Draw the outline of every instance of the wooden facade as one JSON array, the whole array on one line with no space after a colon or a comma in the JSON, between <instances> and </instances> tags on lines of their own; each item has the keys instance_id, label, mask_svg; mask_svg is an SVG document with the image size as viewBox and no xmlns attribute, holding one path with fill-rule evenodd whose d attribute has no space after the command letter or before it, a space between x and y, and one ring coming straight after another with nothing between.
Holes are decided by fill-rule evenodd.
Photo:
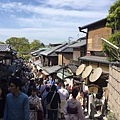
<instances>
[{"instance_id":1,"label":"wooden facade","mask_svg":"<svg viewBox=\"0 0 120 120\"><path fill-rule=\"evenodd\" d=\"M73 53L59 53L58 56L58 65L62 65L63 62L65 65L68 65L73 58Z\"/></svg>"},{"instance_id":2,"label":"wooden facade","mask_svg":"<svg viewBox=\"0 0 120 120\"><path fill-rule=\"evenodd\" d=\"M56 57L50 57L49 60L49 66L58 65L58 57L54 56Z\"/></svg>"},{"instance_id":3,"label":"wooden facade","mask_svg":"<svg viewBox=\"0 0 120 120\"><path fill-rule=\"evenodd\" d=\"M87 29L86 35L87 37L87 54L85 55L90 55L92 51L102 51L102 42L101 38L105 38L105 39L109 37L112 33L112 29L107 27L106 26L107 19L106 18L102 19L93 23L80 27L79 26L79 31L82 32L86 33L82 30Z\"/></svg>"},{"instance_id":4,"label":"wooden facade","mask_svg":"<svg viewBox=\"0 0 120 120\"><path fill-rule=\"evenodd\" d=\"M105 39L109 37L112 33L112 32L111 28L106 27L102 27L100 28L96 28L91 30L91 28L88 32L88 42L87 49L88 53L90 51L102 51L102 43L101 38L105 38Z\"/></svg>"},{"instance_id":5,"label":"wooden facade","mask_svg":"<svg viewBox=\"0 0 120 120\"><path fill-rule=\"evenodd\" d=\"M78 61L78 58L86 55L85 54L86 45L84 46L82 46L78 48L73 48L73 59L74 61Z\"/></svg>"},{"instance_id":6,"label":"wooden facade","mask_svg":"<svg viewBox=\"0 0 120 120\"><path fill-rule=\"evenodd\" d=\"M51 56L53 57L47 56L41 56L41 62L43 66L49 66L58 65L58 57L54 56L56 57Z\"/></svg>"}]
</instances>

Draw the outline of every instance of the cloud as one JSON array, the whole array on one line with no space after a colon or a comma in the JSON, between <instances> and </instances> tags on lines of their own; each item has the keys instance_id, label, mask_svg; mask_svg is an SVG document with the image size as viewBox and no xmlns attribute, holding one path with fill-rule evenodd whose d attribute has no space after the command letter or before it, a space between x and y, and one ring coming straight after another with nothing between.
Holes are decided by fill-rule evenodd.
<instances>
[{"instance_id":1,"label":"cloud","mask_svg":"<svg viewBox=\"0 0 120 120\"><path fill-rule=\"evenodd\" d=\"M15 37L27 37L25 38L29 39L30 42L34 40L34 39L38 39L39 40L45 44L54 43L58 43L58 41L61 42L68 41L68 37L72 36L73 38L73 40L79 39L78 38L77 34L79 33L77 27L76 30L72 29L65 28L61 28L55 29L57 28L48 29L32 28L24 28L22 29L0 29L0 39L5 42L8 38ZM1 32L4 31L4 34Z\"/></svg>"},{"instance_id":2,"label":"cloud","mask_svg":"<svg viewBox=\"0 0 120 120\"><path fill-rule=\"evenodd\" d=\"M90 21L91 17L93 19L97 19L99 14L99 18L102 18L106 16L106 14L105 12L95 11L90 12L92 11L83 10L85 11L73 10L59 9L47 7L45 7L37 5L38 6L32 5L30 4L26 5L22 3L18 3L14 2L13 3L9 3L1 4L1 10L10 12L10 19L12 19L12 15L14 20L18 21L18 28L19 26L19 25L23 27L27 27L27 25L33 27L35 24L35 28L37 26L45 25L50 26L50 24L52 28L53 24L58 27L59 24L59 26L68 25L70 26L75 25L75 27L78 23L82 23L83 24L85 19L89 19ZM48 3L46 2L48 5L49 3L51 1L48 1ZM55 1L51 3L56 3ZM22 16L20 13L22 13L23 12ZM83 22L80 21L84 20L83 21ZM9 15L8 16L9 18Z\"/></svg>"},{"instance_id":3,"label":"cloud","mask_svg":"<svg viewBox=\"0 0 120 120\"><path fill-rule=\"evenodd\" d=\"M100 1L94 0L29 0L30 2L29 3L25 3L25 1L21 0L21 2L0 2L0 15L3 17L0 17L0 22L1 20L0 27L1 25L0 32L0 40L4 41L9 38L13 36L20 37L25 37L29 39L31 41L34 39L38 39L47 44L50 42L54 43L60 41L64 41L68 39L71 35L74 39L77 39L77 34L79 33L78 28L79 26L83 26L90 23L94 22L103 18L105 18L108 13L108 10L110 6L116 0L98 0ZM12 0L7 0L10 1Z\"/></svg>"},{"instance_id":4,"label":"cloud","mask_svg":"<svg viewBox=\"0 0 120 120\"><path fill-rule=\"evenodd\" d=\"M41 3L42 5L47 6L51 6L57 8L64 8L68 7L72 9L76 9L80 10L78 9L86 10L84 9L95 10L93 9L97 10L95 9L99 10L103 10L103 8L107 6L108 4L108 6L112 4L114 0L99 0L101 1L93 0L36 0L36 1Z\"/></svg>"},{"instance_id":5,"label":"cloud","mask_svg":"<svg viewBox=\"0 0 120 120\"><path fill-rule=\"evenodd\" d=\"M19 3L14 2L10 3L6 3L2 4L1 2L0 6L1 6L0 10L6 11L9 12L25 12L31 14L29 13L36 14L37 14L49 16L55 16L55 15L59 16L63 16L63 17L65 16L72 17L70 16L75 17L79 17L79 18L81 17L88 18L92 16L93 17L97 17L94 15L99 14L100 16L105 15L105 12L98 11L100 10L97 8L101 8L99 4L96 5L98 5L97 7L94 3L94 6L90 6L94 9L90 10L88 10L87 7L87 5L89 5L89 1L88 3L86 2L84 2L88 4L84 4L83 3L81 7L80 5L82 4L78 3L81 4L78 6L80 7L78 8L83 10L69 9L69 10L62 8L47 7L38 5L32 5L30 4L26 5L22 3ZM51 0L49 1L47 2L49 3L45 2L47 3L45 4L53 3L52 5L54 5L54 3L58 3L61 1L54 2L56 1L52 0ZM76 5L72 4L71 8L72 7L74 6L76 8ZM64 7L64 4L60 5L62 6L63 5ZM77 3L75 2L77 5L79 4ZM62 2L64 3L65 0ZM95 11L92 10L95 9ZM53 2L51 1L55 1ZM81 8L82 7L84 8Z\"/></svg>"}]
</instances>

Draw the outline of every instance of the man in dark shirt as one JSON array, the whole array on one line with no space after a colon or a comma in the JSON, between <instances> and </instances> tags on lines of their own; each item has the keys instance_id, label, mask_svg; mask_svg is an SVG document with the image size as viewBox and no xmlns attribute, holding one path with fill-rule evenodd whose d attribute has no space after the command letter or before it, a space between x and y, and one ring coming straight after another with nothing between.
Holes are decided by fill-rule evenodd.
<instances>
[{"instance_id":1,"label":"man in dark shirt","mask_svg":"<svg viewBox=\"0 0 120 120\"><path fill-rule=\"evenodd\" d=\"M61 102L59 94L56 92L57 88L55 85L52 85L51 90L48 94L47 97L47 103L50 103L51 102L49 113L49 119L52 120L57 120L58 116L58 107L60 107L60 104ZM54 97L52 96L54 95ZM51 98L53 97L53 99ZM52 102L51 100L52 99Z\"/></svg>"}]
</instances>

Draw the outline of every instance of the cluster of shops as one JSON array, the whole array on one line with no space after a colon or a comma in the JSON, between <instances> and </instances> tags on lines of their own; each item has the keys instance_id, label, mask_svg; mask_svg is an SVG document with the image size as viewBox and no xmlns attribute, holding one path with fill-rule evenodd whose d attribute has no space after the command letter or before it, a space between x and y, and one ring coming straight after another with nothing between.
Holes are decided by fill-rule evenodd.
<instances>
[{"instance_id":1,"label":"cluster of shops","mask_svg":"<svg viewBox=\"0 0 120 120\"><path fill-rule=\"evenodd\" d=\"M83 91L88 91L91 95L89 102L88 110L92 117L94 116L94 112L93 110L91 114L91 105L94 106L93 100L94 98L94 94L100 100L104 92L105 94L105 99L109 101L109 105L112 110L113 105L111 95L115 94L110 90L114 90L116 94L116 96L120 96L119 92L120 93L117 89L120 82L119 79L119 62L117 65L117 69L118 71L116 76L116 73L110 70L111 63L107 60L107 57L103 54L102 49L102 43L101 38L106 38L112 34L112 32L111 28L105 27L107 19L106 18L90 24L89 24L85 26L79 27L79 31L86 33L85 37L80 38L73 42L68 42L61 44L51 44L49 47L45 48L40 48L39 50L33 51L29 53L30 57L28 64L28 67L30 62L32 67L35 66L39 70L41 70L41 72L44 77L48 76L52 76L52 78L56 81L62 81L70 84L71 88L72 88L74 82L80 85ZM10 45L6 44L0 44L0 79L6 79L8 80L10 75L16 73L17 73L23 64L24 60L22 59L18 59L17 56L17 52L10 47ZM115 116L119 116L120 114L118 110L120 110L119 101L117 98L113 100L116 102L117 111L117 115ZM115 80L118 84L112 85L112 82L110 82L110 78ZM87 29L87 32L84 32L84 28L85 29ZM112 77L110 77L110 72L111 74ZM23 58L24 56L26 54L23 54ZM110 91L112 92L107 92Z\"/></svg>"}]
</instances>

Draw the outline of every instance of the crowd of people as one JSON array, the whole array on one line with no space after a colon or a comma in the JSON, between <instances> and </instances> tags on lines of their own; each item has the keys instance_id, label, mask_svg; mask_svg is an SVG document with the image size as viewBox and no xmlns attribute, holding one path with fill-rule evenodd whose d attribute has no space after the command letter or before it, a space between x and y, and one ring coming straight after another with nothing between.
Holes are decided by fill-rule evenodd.
<instances>
[{"instance_id":1,"label":"crowd of people","mask_svg":"<svg viewBox=\"0 0 120 120\"><path fill-rule=\"evenodd\" d=\"M68 84L64 84L64 82L54 81L52 77L50 76L45 77L41 74L41 70L37 70L36 66L33 66L35 67L31 69L31 68L28 64L28 66L22 68L19 72L18 76L11 76L9 83L7 84L7 88L8 89L4 90L5 88L1 83L0 86L0 120L42 120L46 119L51 120L63 119L68 120L82 120L84 119L83 108L84 110L83 97L83 92L80 91L80 89L79 85L74 84L72 88L70 90L69 86L69 82Z\"/></svg>"}]
</instances>

